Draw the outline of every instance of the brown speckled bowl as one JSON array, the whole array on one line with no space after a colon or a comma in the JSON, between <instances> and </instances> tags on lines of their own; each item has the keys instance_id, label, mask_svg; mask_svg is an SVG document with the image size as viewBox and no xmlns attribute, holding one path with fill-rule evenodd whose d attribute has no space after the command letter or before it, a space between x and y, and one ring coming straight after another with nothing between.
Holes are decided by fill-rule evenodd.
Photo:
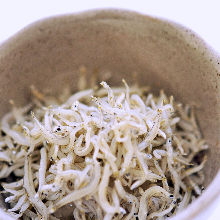
<instances>
[{"instance_id":1,"label":"brown speckled bowl","mask_svg":"<svg viewBox=\"0 0 220 220\"><path fill-rule=\"evenodd\" d=\"M202 215L220 194L220 175L218 174L220 165L220 60L218 55L211 49L193 32L175 23L165 20L151 17L132 12L116 10L100 10L71 15L60 16L47 19L34 23L18 33L0 46L0 117L10 109L8 99L14 99L16 103L22 105L28 102L30 98L29 86L33 84L40 89L46 89L55 94L59 93L65 85L70 85L75 88L78 80L78 69L80 65L84 65L91 71L97 71L101 73L105 71L111 71L112 75L110 84L119 85L124 77L131 85L132 81L131 75L134 71L138 73L137 80L142 85L150 85L156 93L161 87L169 94L173 94L180 102L197 105L197 116L202 132L210 147L208 155L208 161L205 168L205 184L207 188L202 196L174 218L180 220L189 220ZM100 74L98 79L102 80L104 75ZM0 210L1 218L4 212Z\"/></svg>"}]
</instances>

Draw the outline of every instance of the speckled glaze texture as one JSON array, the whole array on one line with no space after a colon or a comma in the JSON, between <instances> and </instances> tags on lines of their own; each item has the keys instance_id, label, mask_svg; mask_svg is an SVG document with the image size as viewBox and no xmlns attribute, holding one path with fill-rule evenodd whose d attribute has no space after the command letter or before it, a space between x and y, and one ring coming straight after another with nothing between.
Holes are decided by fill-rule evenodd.
<instances>
[{"instance_id":1,"label":"speckled glaze texture","mask_svg":"<svg viewBox=\"0 0 220 220\"><path fill-rule=\"evenodd\" d=\"M208 155L208 161L205 168L206 177L205 179L207 188L202 196L174 218L180 220L184 219L191 220L210 205L220 193L220 178L219 171L220 165L219 161L220 157L220 60L218 55L210 48L194 33L188 29L169 21L151 17L132 12L116 10L101 10L85 12L78 14L54 17L37 22L29 26L4 43L0 47L0 117L10 109L8 99L14 99L17 104L22 105L30 101L30 85L34 84L38 89L46 90L55 95L62 91L63 87L68 85L75 89L78 81L78 69L80 65L85 65L88 69L90 74L94 71L101 73L109 70L112 74L108 82L112 85L121 85L121 79L125 78L131 85L133 72L137 72L137 79L140 85L150 85L153 91L158 92L162 87L169 95L173 94L179 101L196 106L197 116L202 132L210 147ZM99 74L99 80L103 80L103 74Z\"/></svg>"}]
</instances>

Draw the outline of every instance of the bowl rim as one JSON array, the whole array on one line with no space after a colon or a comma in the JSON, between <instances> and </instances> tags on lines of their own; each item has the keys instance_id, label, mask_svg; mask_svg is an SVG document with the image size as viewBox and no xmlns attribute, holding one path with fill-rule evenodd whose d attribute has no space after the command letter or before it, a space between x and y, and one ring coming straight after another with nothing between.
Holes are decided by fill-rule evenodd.
<instances>
[{"instance_id":1,"label":"bowl rim","mask_svg":"<svg viewBox=\"0 0 220 220\"><path fill-rule=\"evenodd\" d=\"M0 60L5 54L10 53L14 45L18 41L24 41L26 40L25 36L38 28L46 23L61 19L68 19L68 17L72 17L76 20L83 20L89 18L89 17L106 19L112 17L116 19L122 19L133 18L139 21L144 22L149 21L155 21L167 25L176 30L176 34L182 36L182 40L184 40L191 45L196 45L198 49L204 53L204 57L209 60L212 64L216 71L220 73L220 55L210 46L196 33L190 29L182 25L168 19L162 18L155 16L148 15L134 11L125 9L120 9L112 8L110 9L95 9L83 11L81 12L58 15L43 18L32 23L23 28L12 36L4 41L0 45ZM171 218L172 220L176 220L193 219L210 207L212 202L214 202L220 195L220 168L218 173L201 196L192 203L187 206L184 210ZM7 216L7 219L13 219L2 209L0 209L1 216ZM219 92L220 95L220 89Z\"/></svg>"}]
</instances>

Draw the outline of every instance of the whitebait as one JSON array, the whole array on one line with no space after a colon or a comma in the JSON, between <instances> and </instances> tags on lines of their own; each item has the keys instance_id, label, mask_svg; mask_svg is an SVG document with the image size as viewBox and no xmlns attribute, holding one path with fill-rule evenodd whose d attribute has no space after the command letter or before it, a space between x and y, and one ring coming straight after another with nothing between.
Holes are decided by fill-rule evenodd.
<instances>
[{"instance_id":1,"label":"whitebait","mask_svg":"<svg viewBox=\"0 0 220 220\"><path fill-rule=\"evenodd\" d=\"M1 124L0 149L0 178L9 178L9 183L1 183L3 189L2 193L6 195L5 200L10 206L8 213L15 218L32 219L59 219L62 214L61 210L71 210L72 216L76 219L115 219L138 219L164 219L180 211L188 205L194 197L201 194L203 175L202 170L206 161L206 157L194 161L195 156L208 147L201 137L193 111L176 103L172 97L168 98L163 91L159 96L153 96L146 88L134 87L129 88L128 84L123 80L125 87L112 88L105 82L101 82L102 89L86 89L85 69L81 69L82 78L79 84L80 91L71 96L66 94L57 98L51 98L44 95L32 87L34 98L33 104L21 109L16 107L12 101L12 112L7 113L2 119Z\"/></svg>"}]
</instances>

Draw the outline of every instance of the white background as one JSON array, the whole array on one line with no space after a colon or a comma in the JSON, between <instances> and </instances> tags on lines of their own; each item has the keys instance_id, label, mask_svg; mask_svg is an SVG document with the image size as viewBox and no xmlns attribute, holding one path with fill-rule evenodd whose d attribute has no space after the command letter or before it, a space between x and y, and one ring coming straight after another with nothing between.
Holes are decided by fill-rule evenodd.
<instances>
[{"instance_id":1,"label":"white background","mask_svg":"<svg viewBox=\"0 0 220 220\"><path fill-rule=\"evenodd\" d=\"M116 7L138 11L146 14L153 15L170 19L182 24L190 28L199 34L208 43L220 53L220 0L148 0L74 0L0 0L0 42L1 42L9 37L26 25L41 18L47 17L52 15L76 12L91 9L108 7L114 8Z\"/></svg>"},{"instance_id":2,"label":"white background","mask_svg":"<svg viewBox=\"0 0 220 220\"><path fill-rule=\"evenodd\" d=\"M33 21L53 15L69 13L98 8L119 8L133 10L146 14L167 18L182 24L190 28L196 32L211 46L218 52L220 53L220 0L183 0L181 1L173 0L111 0L48 0L0 0L0 43L1 43L28 24L32 23ZM212 209L209 216L203 216L203 219L216 220L220 220L220 215L218 209L220 210L220 197L219 200Z\"/></svg>"}]
</instances>

